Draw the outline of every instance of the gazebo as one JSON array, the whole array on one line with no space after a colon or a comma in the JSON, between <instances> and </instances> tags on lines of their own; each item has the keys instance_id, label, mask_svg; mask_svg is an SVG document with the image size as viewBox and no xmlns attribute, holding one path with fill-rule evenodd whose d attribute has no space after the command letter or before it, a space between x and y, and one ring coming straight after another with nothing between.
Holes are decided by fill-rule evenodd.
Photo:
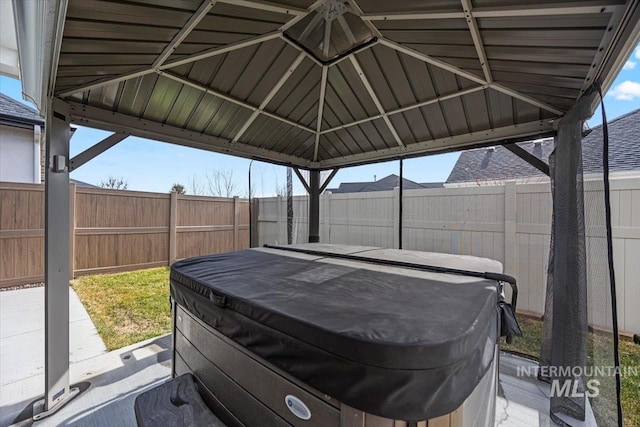
<instances>
[{"instance_id":1,"label":"gazebo","mask_svg":"<svg viewBox=\"0 0 640 427\"><path fill-rule=\"evenodd\" d=\"M640 39L640 0L557 1L457 0L387 2L380 0L134 0L122 1L74 0L13 1L21 75L25 96L35 102L46 119L45 243L46 251L46 392L43 416L56 410L73 395L68 376L69 173L131 135L309 170L309 242L319 241L319 196L333 175L321 183L320 172L350 166L497 144L507 145L534 137L556 136L557 152L556 199L580 201L575 191L578 166L564 160L574 158L584 122L596 110L598 89L605 93ZM114 132L78 156L69 157L70 123ZM571 252L576 221L555 221L555 251ZM554 333L571 334L577 320L555 312ZM577 218L575 208L555 203L555 218ZM574 261L556 257L555 272L571 273ZM555 294L556 301L571 285Z\"/></svg>"}]
</instances>

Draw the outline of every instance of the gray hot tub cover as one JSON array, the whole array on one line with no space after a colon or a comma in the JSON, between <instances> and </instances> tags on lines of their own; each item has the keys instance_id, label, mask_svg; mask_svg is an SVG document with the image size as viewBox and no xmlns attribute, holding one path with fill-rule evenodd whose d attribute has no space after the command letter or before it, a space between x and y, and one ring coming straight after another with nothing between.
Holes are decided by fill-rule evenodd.
<instances>
[{"instance_id":1,"label":"gray hot tub cover","mask_svg":"<svg viewBox=\"0 0 640 427\"><path fill-rule=\"evenodd\" d=\"M175 301L223 334L274 365L313 387L354 408L391 419L420 420L436 417L456 410L471 393L490 367L499 334L499 289L497 281L480 279L464 283L448 283L445 275L438 281L251 250L193 258L175 263L171 269L171 294Z\"/></svg>"}]
</instances>

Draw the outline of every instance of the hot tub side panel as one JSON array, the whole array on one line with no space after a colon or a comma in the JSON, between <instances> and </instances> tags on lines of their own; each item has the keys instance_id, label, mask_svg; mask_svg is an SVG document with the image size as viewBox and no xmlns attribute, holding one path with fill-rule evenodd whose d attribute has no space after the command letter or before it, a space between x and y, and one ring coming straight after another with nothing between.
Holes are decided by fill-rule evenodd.
<instances>
[{"instance_id":1,"label":"hot tub side panel","mask_svg":"<svg viewBox=\"0 0 640 427\"><path fill-rule=\"evenodd\" d=\"M293 425L304 427L407 427L406 421L388 419L354 409L310 387L234 342L191 314L182 306L176 304L174 330L174 375L193 372L205 401L228 426L257 426L276 427ZM489 370L461 407L444 415L416 424L422 427L432 426L443 427L479 427L492 424L495 407L496 357ZM285 396L293 396L303 402L312 417L308 420L302 420L286 407ZM485 415L478 418L479 411Z\"/></svg>"}]
</instances>

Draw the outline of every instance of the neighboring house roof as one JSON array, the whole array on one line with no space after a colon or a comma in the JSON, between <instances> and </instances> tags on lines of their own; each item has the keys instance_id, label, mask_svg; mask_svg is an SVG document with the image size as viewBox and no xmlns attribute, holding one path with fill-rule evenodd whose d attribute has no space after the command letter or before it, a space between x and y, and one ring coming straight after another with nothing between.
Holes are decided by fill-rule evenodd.
<instances>
[{"instance_id":1,"label":"neighboring house roof","mask_svg":"<svg viewBox=\"0 0 640 427\"><path fill-rule=\"evenodd\" d=\"M353 182L341 183L339 187L326 190L334 194L366 192L385 191L393 190L394 188L399 186L399 176L395 174L392 174L377 181L363 182ZM419 183L403 178L403 189L443 188L443 183Z\"/></svg>"},{"instance_id":2,"label":"neighboring house roof","mask_svg":"<svg viewBox=\"0 0 640 427\"><path fill-rule=\"evenodd\" d=\"M545 176L544 174L502 146L476 149L462 152L447 180L447 183L468 182L499 181L513 179ZM608 122L609 140L609 168L611 172L618 172L640 170L640 157L638 153L640 146L640 109L638 109ZM583 166L585 172L597 172L602 170L602 148L603 132L602 125L598 125L583 139ZM553 138L543 140L523 142L516 144L547 163L553 148Z\"/></svg>"},{"instance_id":3,"label":"neighboring house roof","mask_svg":"<svg viewBox=\"0 0 640 427\"><path fill-rule=\"evenodd\" d=\"M24 127L31 127L34 125L44 125L44 120L36 110L27 106L20 102L4 94L0 93L0 124L11 126Z\"/></svg>"}]
</instances>

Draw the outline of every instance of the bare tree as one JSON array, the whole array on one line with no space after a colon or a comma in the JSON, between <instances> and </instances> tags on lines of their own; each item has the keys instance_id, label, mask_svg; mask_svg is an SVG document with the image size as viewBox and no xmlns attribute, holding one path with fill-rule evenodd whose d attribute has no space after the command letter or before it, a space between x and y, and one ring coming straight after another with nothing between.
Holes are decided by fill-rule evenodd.
<instances>
[{"instance_id":1,"label":"bare tree","mask_svg":"<svg viewBox=\"0 0 640 427\"><path fill-rule=\"evenodd\" d=\"M249 193L249 189L243 191L241 197L246 198L255 198L257 191L255 187L256 186L252 186L251 190Z\"/></svg>"},{"instance_id":2,"label":"bare tree","mask_svg":"<svg viewBox=\"0 0 640 427\"><path fill-rule=\"evenodd\" d=\"M235 196L237 192L237 185L234 179L233 170L229 169L230 170L216 170L205 175L207 187L209 194L216 197L223 197L227 198Z\"/></svg>"},{"instance_id":3,"label":"bare tree","mask_svg":"<svg viewBox=\"0 0 640 427\"><path fill-rule=\"evenodd\" d=\"M101 180L98 186L102 188L111 189L121 190L125 190L128 188L128 184L126 180L122 177L118 178L110 176L105 180Z\"/></svg>"},{"instance_id":4,"label":"bare tree","mask_svg":"<svg viewBox=\"0 0 640 427\"><path fill-rule=\"evenodd\" d=\"M282 184L281 186L277 181L277 179L276 178L275 189L275 196L280 197L286 197L287 193L286 189L286 185Z\"/></svg>"},{"instance_id":5,"label":"bare tree","mask_svg":"<svg viewBox=\"0 0 640 427\"><path fill-rule=\"evenodd\" d=\"M205 187L200 178L199 178L194 175L192 175L189 179L187 183L188 189L188 193L192 195L204 195L206 194L205 189Z\"/></svg>"},{"instance_id":6,"label":"bare tree","mask_svg":"<svg viewBox=\"0 0 640 427\"><path fill-rule=\"evenodd\" d=\"M287 194L287 189L286 185L282 184L282 186L279 182L277 172L275 168L276 167L273 168L274 172L274 176L275 192L275 196L281 197L285 197Z\"/></svg>"}]
</instances>

